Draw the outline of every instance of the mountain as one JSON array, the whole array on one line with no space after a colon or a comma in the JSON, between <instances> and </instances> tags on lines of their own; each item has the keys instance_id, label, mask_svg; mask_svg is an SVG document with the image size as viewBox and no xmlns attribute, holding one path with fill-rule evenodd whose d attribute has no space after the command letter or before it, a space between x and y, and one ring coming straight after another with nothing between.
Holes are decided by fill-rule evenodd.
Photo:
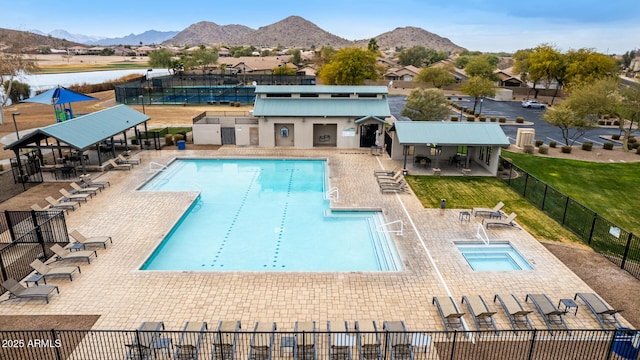
<instances>
[{"instance_id":1,"label":"mountain","mask_svg":"<svg viewBox=\"0 0 640 360\"><path fill-rule=\"evenodd\" d=\"M353 45L352 41L334 35L320 28L313 23L299 16L291 16L273 24L261 27L253 33L240 39L242 44L249 44L259 46L273 47L280 45L287 47L295 47L308 48L314 45L318 48L325 46L331 46L337 48L347 47Z\"/></svg>"},{"instance_id":2,"label":"mountain","mask_svg":"<svg viewBox=\"0 0 640 360\"><path fill-rule=\"evenodd\" d=\"M164 44L181 45L193 45L195 46L203 44L214 45L239 45L239 39L245 37L245 35L254 33L256 31L243 25L227 25L221 26L212 22L201 21L192 25L180 32L174 37L165 41Z\"/></svg>"},{"instance_id":3,"label":"mountain","mask_svg":"<svg viewBox=\"0 0 640 360\"><path fill-rule=\"evenodd\" d=\"M64 39L74 42L84 44L89 44L93 42L98 40L103 39L103 37L95 36L91 36L79 34L72 34L64 30L57 29L48 33L48 35L52 36L57 38Z\"/></svg>"},{"instance_id":4,"label":"mountain","mask_svg":"<svg viewBox=\"0 0 640 360\"><path fill-rule=\"evenodd\" d=\"M111 46L112 45L125 45L154 44L159 44L175 36L180 32L176 31L162 31L150 30L137 35L132 33L132 34L122 37L112 38L103 38L93 41L86 42L86 44L91 45Z\"/></svg>"},{"instance_id":5,"label":"mountain","mask_svg":"<svg viewBox=\"0 0 640 360\"><path fill-rule=\"evenodd\" d=\"M29 32L5 29L0 28L0 51L10 51L36 50L40 47L47 47L57 49L65 49L69 47L77 46L81 44L62 39L56 38L52 36L45 36Z\"/></svg>"},{"instance_id":6,"label":"mountain","mask_svg":"<svg viewBox=\"0 0 640 360\"><path fill-rule=\"evenodd\" d=\"M449 52L458 52L465 49L455 44L448 39L444 38L420 28L414 27L399 27L390 32L386 32L375 37L377 43L380 49L387 49L399 47L405 48L409 48L417 46L422 46L427 48ZM369 40L362 40L357 43L361 46L366 46Z\"/></svg>"}]
</instances>

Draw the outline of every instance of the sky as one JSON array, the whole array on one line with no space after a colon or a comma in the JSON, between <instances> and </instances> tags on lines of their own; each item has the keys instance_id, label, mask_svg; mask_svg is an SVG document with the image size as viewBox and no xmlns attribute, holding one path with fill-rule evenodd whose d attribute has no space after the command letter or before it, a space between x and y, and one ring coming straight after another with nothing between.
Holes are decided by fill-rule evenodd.
<instances>
[{"instance_id":1,"label":"sky","mask_svg":"<svg viewBox=\"0 0 640 360\"><path fill-rule=\"evenodd\" d=\"M220 25L239 24L255 29L266 26L294 15L303 17L330 33L351 40L368 39L400 27L415 26L449 39L454 43L467 49L485 52L511 52L550 43L563 52L572 49L589 48L605 54L622 54L627 51L640 48L640 7L637 0L582 1L550 0L525 1L511 0L386 0L336 0L281 2L247 0L222 2L198 0L173 2L155 1L124 1L120 0L94 1L63 0L59 1L25 0L0 0L0 27L26 31L37 29L46 33L60 28L70 33L106 37L120 37L152 30L165 31L180 31L197 22L206 21Z\"/></svg>"}]
</instances>

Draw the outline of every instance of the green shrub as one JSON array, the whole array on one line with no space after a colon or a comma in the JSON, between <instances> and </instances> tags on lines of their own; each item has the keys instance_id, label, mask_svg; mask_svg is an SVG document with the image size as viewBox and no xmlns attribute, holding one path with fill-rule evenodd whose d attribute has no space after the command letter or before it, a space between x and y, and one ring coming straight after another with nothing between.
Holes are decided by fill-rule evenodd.
<instances>
[{"instance_id":1,"label":"green shrub","mask_svg":"<svg viewBox=\"0 0 640 360\"><path fill-rule=\"evenodd\" d=\"M603 149L608 150L613 150L614 144L611 142L605 142L603 145Z\"/></svg>"},{"instance_id":2,"label":"green shrub","mask_svg":"<svg viewBox=\"0 0 640 360\"><path fill-rule=\"evenodd\" d=\"M603 120L598 120L598 125L602 125L601 126L605 124L605 121Z\"/></svg>"},{"instance_id":3,"label":"green shrub","mask_svg":"<svg viewBox=\"0 0 640 360\"><path fill-rule=\"evenodd\" d=\"M582 145L582 150L587 151L592 151L593 143L591 142L584 142Z\"/></svg>"},{"instance_id":4,"label":"green shrub","mask_svg":"<svg viewBox=\"0 0 640 360\"><path fill-rule=\"evenodd\" d=\"M175 134L173 137L175 142L177 143L177 142L185 139L185 136L182 134Z\"/></svg>"},{"instance_id":5,"label":"green shrub","mask_svg":"<svg viewBox=\"0 0 640 360\"><path fill-rule=\"evenodd\" d=\"M541 154L548 154L549 148L547 145L541 145L540 147L539 145L538 152Z\"/></svg>"},{"instance_id":6,"label":"green shrub","mask_svg":"<svg viewBox=\"0 0 640 360\"><path fill-rule=\"evenodd\" d=\"M486 116L481 115L479 118L479 121L482 122L486 122Z\"/></svg>"},{"instance_id":7,"label":"green shrub","mask_svg":"<svg viewBox=\"0 0 640 360\"><path fill-rule=\"evenodd\" d=\"M174 145L173 136L173 134L166 134L165 137L165 144L166 146L170 146Z\"/></svg>"},{"instance_id":8,"label":"green shrub","mask_svg":"<svg viewBox=\"0 0 640 360\"><path fill-rule=\"evenodd\" d=\"M544 141L542 140L535 140L535 146L538 147L542 146L544 143Z\"/></svg>"},{"instance_id":9,"label":"green shrub","mask_svg":"<svg viewBox=\"0 0 640 360\"><path fill-rule=\"evenodd\" d=\"M618 140L620 139L620 135L618 134L614 134L611 136L612 140Z\"/></svg>"},{"instance_id":10,"label":"green shrub","mask_svg":"<svg viewBox=\"0 0 640 360\"><path fill-rule=\"evenodd\" d=\"M471 115L467 116L467 121L472 122L476 121L475 120L475 116L474 115Z\"/></svg>"},{"instance_id":11,"label":"green shrub","mask_svg":"<svg viewBox=\"0 0 640 360\"><path fill-rule=\"evenodd\" d=\"M452 115L451 117L451 121L458 121L459 119L459 117L455 115Z\"/></svg>"},{"instance_id":12,"label":"green shrub","mask_svg":"<svg viewBox=\"0 0 640 360\"><path fill-rule=\"evenodd\" d=\"M566 153L567 154L571 153L572 149L572 147L571 146L563 145L561 149L562 153Z\"/></svg>"},{"instance_id":13,"label":"green shrub","mask_svg":"<svg viewBox=\"0 0 640 360\"><path fill-rule=\"evenodd\" d=\"M633 149L636 149L640 147L640 143L636 142L632 144L629 146Z\"/></svg>"},{"instance_id":14,"label":"green shrub","mask_svg":"<svg viewBox=\"0 0 640 360\"><path fill-rule=\"evenodd\" d=\"M549 146L549 147L554 148L556 148L557 144L557 142L555 141L550 141Z\"/></svg>"},{"instance_id":15,"label":"green shrub","mask_svg":"<svg viewBox=\"0 0 640 360\"><path fill-rule=\"evenodd\" d=\"M639 141L634 137L629 137L628 139L628 143L634 144L632 143L636 143Z\"/></svg>"},{"instance_id":16,"label":"green shrub","mask_svg":"<svg viewBox=\"0 0 640 360\"><path fill-rule=\"evenodd\" d=\"M506 123L506 117L502 116L499 117L499 122L502 123Z\"/></svg>"},{"instance_id":17,"label":"green shrub","mask_svg":"<svg viewBox=\"0 0 640 360\"><path fill-rule=\"evenodd\" d=\"M620 124L619 120L614 120L613 123L613 125L619 126Z\"/></svg>"},{"instance_id":18,"label":"green shrub","mask_svg":"<svg viewBox=\"0 0 640 360\"><path fill-rule=\"evenodd\" d=\"M524 145L523 150L524 153L527 154L533 154L535 149L536 148L532 145Z\"/></svg>"},{"instance_id":19,"label":"green shrub","mask_svg":"<svg viewBox=\"0 0 640 360\"><path fill-rule=\"evenodd\" d=\"M520 117L516 117L516 123L524 123L524 118L519 116Z\"/></svg>"},{"instance_id":20,"label":"green shrub","mask_svg":"<svg viewBox=\"0 0 640 360\"><path fill-rule=\"evenodd\" d=\"M497 120L498 119L494 116L493 116L491 117L490 118L490 122L496 122Z\"/></svg>"},{"instance_id":21,"label":"green shrub","mask_svg":"<svg viewBox=\"0 0 640 360\"><path fill-rule=\"evenodd\" d=\"M636 149L636 154L640 154L640 147Z\"/></svg>"}]
</instances>

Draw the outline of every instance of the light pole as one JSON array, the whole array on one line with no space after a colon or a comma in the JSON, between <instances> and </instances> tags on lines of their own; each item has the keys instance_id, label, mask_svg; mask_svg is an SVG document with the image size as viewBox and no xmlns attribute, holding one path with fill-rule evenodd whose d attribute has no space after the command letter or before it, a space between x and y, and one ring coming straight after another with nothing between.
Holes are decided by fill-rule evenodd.
<instances>
[{"instance_id":1,"label":"light pole","mask_svg":"<svg viewBox=\"0 0 640 360\"><path fill-rule=\"evenodd\" d=\"M481 96L480 103L479 116L482 116L482 106L484 98L482 97Z\"/></svg>"},{"instance_id":2,"label":"light pole","mask_svg":"<svg viewBox=\"0 0 640 360\"><path fill-rule=\"evenodd\" d=\"M11 114L13 115L12 116L14 125L17 138L19 140L20 138L16 121L16 116L19 116L20 114L19 112L15 112Z\"/></svg>"},{"instance_id":3,"label":"light pole","mask_svg":"<svg viewBox=\"0 0 640 360\"><path fill-rule=\"evenodd\" d=\"M145 114L146 116L144 101L144 95L139 95L140 102L142 103L142 108L143 114Z\"/></svg>"}]
</instances>

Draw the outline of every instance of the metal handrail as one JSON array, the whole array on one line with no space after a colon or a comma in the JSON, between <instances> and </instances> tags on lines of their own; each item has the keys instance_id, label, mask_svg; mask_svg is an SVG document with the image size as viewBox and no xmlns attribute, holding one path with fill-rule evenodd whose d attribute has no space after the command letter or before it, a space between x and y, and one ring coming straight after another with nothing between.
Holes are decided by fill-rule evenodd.
<instances>
[{"instance_id":1,"label":"metal handrail","mask_svg":"<svg viewBox=\"0 0 640 360\"><path fill-rule=\"evenodd\" d=\"M153 162L149 162L149 172L154 172L163 171L167 169L167 166L156 162L151 161Z\"/></svg>"},{"instance_id":2,"label":"metal handrail","mask_svg":"<svg viewBox=\"0 0 640 360\"><path fill-rule=\"evenodd\" d=\"M379 232L382 232L389 233L401 236L403 236L403 232L404 224L402 220L397 220L387 223L378 225L375 229ZM390 230L389 225L395 224L399 223L400 225L400 229L396 230Z\"/></svg>"}]
</instances>

